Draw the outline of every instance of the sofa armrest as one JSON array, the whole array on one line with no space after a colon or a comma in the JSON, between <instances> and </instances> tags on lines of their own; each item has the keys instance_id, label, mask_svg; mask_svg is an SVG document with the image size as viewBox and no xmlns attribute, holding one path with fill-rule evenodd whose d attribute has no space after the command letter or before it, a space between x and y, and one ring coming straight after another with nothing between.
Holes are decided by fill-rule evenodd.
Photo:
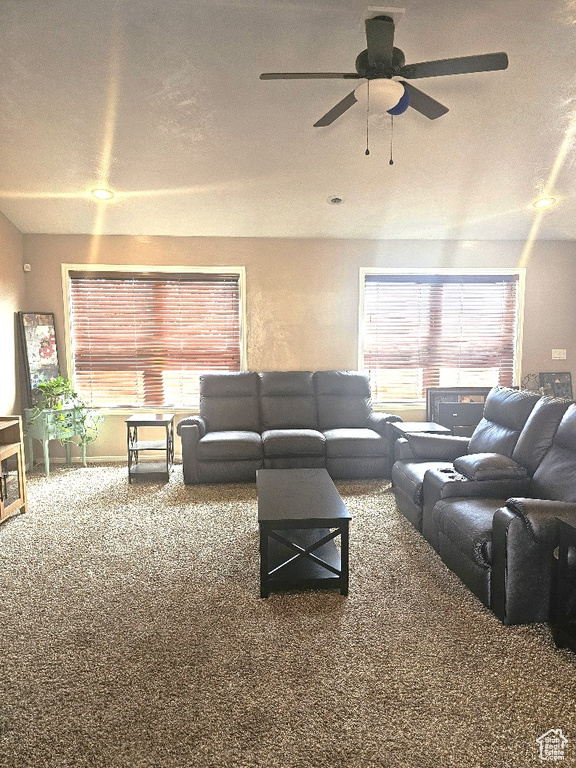
<instances>
[{"instance_id":1,"label":"sofa armrest","mask_svg":"<svg viewBox=\"0 0 576 768\"><path fill-rule=\"evenodd\" d=\"M415 460L440 461L453 461L457 458L466 454L469 442L469 438L446 435L437 435L425 433L408 433L406 437L409 445L410 450Z\"/></svg>"},{"instance_id":2,"label":"sofa armrest","mask_svg":"<svg viewBox=\"0 0 576 768\"><path fill-rule=\"evenodd\" d=\"M395 422L401 422L402 418L396 415L383 412L371 412L368 418L367 427L372 429L382 436L385 437L390 437L389 424Z\"/></svg>"},{"instance_id":3,"label":"sofa armrest","mask_svg":"<svg viewBox=\"0 0 576 768\"><path fill-rule=\"evenodd\" d=\"M183 479L185 484L199 484L197 449L198 440L205 434L206 426L204 420L199 417L190 417L181 421L178 426L177 431L181 438L182 452Z\"/></svg>"},{"instance_id":4,"label":"sofa armrest","mask_svg":"<svg viewBox=\"0 0 576 768\"><path fill-rule=\"evenodd\" d=\"M529 480L529 473L525 468L510 458L496 453L478 453L459 457L454 460L454 468L468 479L475 481L498 480Z\"/></svg>"},{"instance_id":5,"label":"sofa armrest","mask_svg":"<svg viewBox=\"0 0 576 768\"><path fill-rule=\"evenodd\" d=\"M199 431L199 436L202 437L206 434L207 426L205 421L202 416L198 415L191 415L193 416L186 417L179 422L177 426L177 434L182 437L182 428L189 426L197 426Z\"/></svg>"},{"instance_id":6,"label":"sofa armrest","mask_svg":"<svg viewBox=\"0 0 576 768\"><path fill-rule=\"evenodd\" d=\"M397 440L394 443L394 461L403 460L414 460L415 458L411 450L407 439L403 437L395 439Z\"/></svg>"},{"instance_id":7,"label":"sofa armrest","mask_svg":"<svg viewBox=\"0 0 576 768\"><path fill-rule=\"evenodd\" d=\"M545 622L552 620L552 589L554 562L553 554L558 542L558 516L576 521L576 503L526 498L511 498L493 516L492 608L496 615L506 624Z\"/></svg>"}]
</instances>

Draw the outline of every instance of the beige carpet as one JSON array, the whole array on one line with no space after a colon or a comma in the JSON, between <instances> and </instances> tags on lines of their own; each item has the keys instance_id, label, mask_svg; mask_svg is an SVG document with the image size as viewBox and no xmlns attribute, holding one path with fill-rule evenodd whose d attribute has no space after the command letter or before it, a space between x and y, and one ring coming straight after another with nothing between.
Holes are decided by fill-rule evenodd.
<instances>
[{"instance_id":1,"label":"beige carpet","mask_svg":"<svg viewBox=\"0 0 576 768\"><path fill-rule=\"evenodd\" d=\"M0 526L0 766L8 767L180 768L212 766L247 768L367 768L374 766L497 768L541 765L536 738L551 728L561 728L568 741L563 765L576 765L576 655L556 649L546 625L504 628L459 582L397 511L387 485L377 482L337 483L352 515L350 596L345 599L336 592L275 595L264 601L258 597L258 540L255 485L184 487L178 466L169 484L127 485L125 466L56 469L48 481L38 474L29 478L30 511Z\"/></svg>"}]
</instances>

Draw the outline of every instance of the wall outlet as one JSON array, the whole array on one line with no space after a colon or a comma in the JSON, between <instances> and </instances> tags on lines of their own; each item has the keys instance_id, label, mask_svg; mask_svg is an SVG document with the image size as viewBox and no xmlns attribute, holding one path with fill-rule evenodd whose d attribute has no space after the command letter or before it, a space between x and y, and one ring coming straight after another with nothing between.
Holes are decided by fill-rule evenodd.
<instances>
[{"instance_id":1,"label":"wall outlet","mask_svg":"<svg viewBox=\"0 0 576 768\"><path fill-rule=\"evenodd\" d=\"M566 358L566 349L552 349L552 359L555 360L565 360Z\"/></svg>"}]
</instances>

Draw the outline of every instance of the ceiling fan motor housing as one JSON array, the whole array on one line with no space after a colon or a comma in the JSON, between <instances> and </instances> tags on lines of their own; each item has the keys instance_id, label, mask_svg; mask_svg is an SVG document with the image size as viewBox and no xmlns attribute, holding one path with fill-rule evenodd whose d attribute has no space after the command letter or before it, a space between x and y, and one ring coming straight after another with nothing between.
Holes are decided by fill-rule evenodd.
<instances>
[{"instance_id":1,"label":"ceiling fan motor housing","mask_svg":"<svg viewBox=\"0 0 576 768\"><path fill-rule=\"evenodd\" d=\"M401 69L405 64L405 57L403 51L397 47L393 47L392 61L390 66L382 63L370 64L369 62L367 49L363 50L356 58L355 67L359 76L367 79L386 78L391 78L398 74Z\"/></svg>"}]
</instances>

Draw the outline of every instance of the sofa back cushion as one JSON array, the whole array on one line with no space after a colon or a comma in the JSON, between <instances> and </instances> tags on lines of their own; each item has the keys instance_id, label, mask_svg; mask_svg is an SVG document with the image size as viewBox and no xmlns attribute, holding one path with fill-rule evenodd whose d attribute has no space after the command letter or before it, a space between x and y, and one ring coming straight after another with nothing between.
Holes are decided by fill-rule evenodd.
<instances>
[{"instance_id":1,"label":"sofa back cushion","mask_svg":"<svg viewBox=\"0 0 576 768\"><path fill-rule=\"evenodd\" d=\"M572 403L567 409L559 425L550 448L542 460L533 477L532 484L533 495L537 498L576 502L576 404Z\"/></svg>"},{"instance_id":2,"label":"sofa back cushion","mask_svg":"<svg viewBox=\"0 0 576 768\"><path fill-rule=\"evenodd\" d=\"M200 378L200 414L205 419L207 426L207 431L253 431L260 432L259 397L259 380L257 372L202 374Z\"/></svg>"},{"instance_id":3,"label":"sofa back cushion","mask_svg":"<svg viewBox=\"0 0 576 768\"><path fill-rule=\"evenodd\" d=\"M551 446L559 425L570 403L566 401L544 396L539 399L530 414L521 432L511 457L518 463L525 467L530 474L534 473L548 450Z\"/></svg>"},{"instance_id":4,"label":"sofa back cushion","mask_svg":"<svg viewBox=\"0 0 576 768\"><path fill-rule=\"evenodd\" d=\"M318 424L313 376L312 372L304 371L285 371L280 372L264 372L260 374L260 398L262 430L287 429L318 429Z\"/></svg>"},{"instance_id":5,"label":"sofa back cushion","mask_svg":"<svg viewBox=\"0 0 576 768\"><path fill-rule=\"evenodd\" d=\"M531 393L506 387L494 387L487 396L482 420L480 421L470 439L468 453L497 453L511 457L519 437L520 433L535 405L541 396L536 393Z\"/></svg>"},{"instance_id":6,"label":"sofa back cushion","mask_svg":"<svg viewBox=\"0 0 576 768\"><path fill-rule=\"evenodd\" d=\"M347 371L319 371L314 374L314 378L317 401L319 430L326 430L340 428L366 428L368 419L371 412L371 394L368 376L359 372Z\"/></svg>"}]
</instances>

